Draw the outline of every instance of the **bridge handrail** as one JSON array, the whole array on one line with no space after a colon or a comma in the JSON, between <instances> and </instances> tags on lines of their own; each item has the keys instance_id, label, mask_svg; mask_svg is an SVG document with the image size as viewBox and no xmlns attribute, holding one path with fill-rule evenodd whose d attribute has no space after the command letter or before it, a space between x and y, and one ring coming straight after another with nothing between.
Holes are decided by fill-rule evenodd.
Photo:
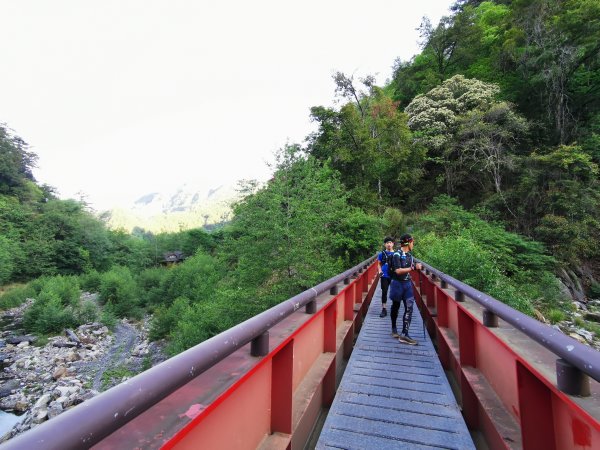
<instances>
[{"instance_id":1,"label":"bridge handrail","mask_svg":"<svg viewBox=\"0 0 600 450\"><path fill-rule=\"evenodd\" d=\"M55 449L88 449L181 387L237 350L260 336L272 327L331 288L354 275L373 262L376 256L372 256L354 267L317 285L187 350L83 403L3 444L2 449L29 449L34 448Z\"/></svg>"},{"instance_id":2,"label":"bridge handrail","mask_svg":"<svg viewBox=\"0 0 600 450\"><path fill-rule=\"evenodd\" d=\"M484 293L444 273L421 260L417 260L430 272L459 291L519 330L532 339L594 379L600 382L600 352L575 340L556 329L530 317L520 312Z\"/></svg>"}]
</instances>

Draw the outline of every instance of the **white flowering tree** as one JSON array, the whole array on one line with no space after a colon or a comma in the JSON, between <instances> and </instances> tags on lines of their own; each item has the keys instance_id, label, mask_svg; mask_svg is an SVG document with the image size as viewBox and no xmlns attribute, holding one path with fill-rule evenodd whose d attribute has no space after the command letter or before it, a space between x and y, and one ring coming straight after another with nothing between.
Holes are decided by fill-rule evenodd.
<instances>
[{"instance_id":1,"label":"white flowering tree","mask_svg":"<svg viewBox=\"0 0 600 450\"><path fill-rule=\"evenodd\" d=\"M527 122L514 111L512 105L496 99L501 89L497 85L456 75L425 94L417 96L405 109L409 117L408 125L413 132L415 142L423 145L427 148L429 161L441 167L439 180L445 182L447 194L454 194L458 186L474 183L484 190L490 189L501 195L502 173L512 167L515 148L527 131Z\"/></svg>"}]
</instances>

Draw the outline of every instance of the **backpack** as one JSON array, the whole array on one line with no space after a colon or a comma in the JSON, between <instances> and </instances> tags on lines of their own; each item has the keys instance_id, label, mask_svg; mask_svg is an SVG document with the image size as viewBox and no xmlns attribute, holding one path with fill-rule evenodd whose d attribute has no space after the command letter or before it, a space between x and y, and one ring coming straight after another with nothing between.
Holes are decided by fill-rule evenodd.
<instances>
[{"instance_id":1,"label":"backpack","mask_svg":"<svg viewBox=\"0 0 600 450\"><path fill-rule=\"evenodd\" d=\"M401 281L405 281L410 280L410 274L405 274L399 275L395 273L395 270L399 268L405 268L412 267L414 263L413 257L411 253L409 252L404 253L402 250L396 250L392 256L391 254L388 258L388 271L391 277ZM405 260L410 260L410 265L406 265L406 261L403 265L401 260L400 266L394 266L394 260L393 256L396 254L398 254L402 260L403 253L405 255Z\"/></svg>"},{"instance_id":2,"label":"backpack","mask_svg":"<svg viewBox=\"0 0 600 450\"><path fill-rule=\"evenodd\" d=\"M388 274L391 276L395 276L395 269L397 269L398 268L394 266L394 256L397 252L398 253L395 249L390 255L386 254L386 261L388 269Z\"/></svg>"}]
</instances>

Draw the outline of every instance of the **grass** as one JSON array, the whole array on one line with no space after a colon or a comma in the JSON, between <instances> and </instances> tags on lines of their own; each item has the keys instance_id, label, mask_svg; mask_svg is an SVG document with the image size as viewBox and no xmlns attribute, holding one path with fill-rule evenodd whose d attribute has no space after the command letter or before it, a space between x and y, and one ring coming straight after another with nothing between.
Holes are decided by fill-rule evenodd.
<instances>
[{"instance_id":1,"label":"grass","mask_svg":"<svg viewBox=\"0 0 600 450\"><path fill-rule=\"evenodd\" d=\"M27 284L25 283L12 283L8 284L0 286L0 296L6 292L14 288L19 287L23 287Z\"/></svg>"},{"instance_id":2,"label":"grass","mask_svg":"<svg viewBox=\"0 0 600 450\"><path fill-rule=\"evenodd\" d=\"M548 312L547 316L551 323L555 324L564 320L565 320L565 314L562 310L556 309L552 309Z\"/></svg>"},{"instance_id":3,"label":"grass","mask_svg":"<svg viewBox=\"0 0 600 450\"><path fill-rule=\"evenodd\" d=\"M141 369L142 373L152 367L152 361L150 356L148 355L146 355L143 359Z\"/></svg>"},{"instance_id":4,"label":"grass","mask_svg":"<svg viewBox=\"0 0 600 450\"><path fill-rule=\"evenodd\" d=\"M132 377L134 374L128 369L124 366L118 366L111 369L107 369L102 376L102 383L101 388L103 391L107 389L115 379L120 382L123 377Z\"/></svg>"},{"instance_id":5,"label":"grass","mask_svg":"<svg viewBox=\"0 0 600 450\"><path fill-rule=\"evenodd\" d=\"M49 340L49 336L45 335L38 335L38 338L32 345L36 347L43 347L48 344Z\"/></svg>"},{"instance_id":6,"label":"grass","mask_svg":"<svg viewBox=\"0 0 600 450\"><path fill-rule=\"evenodd\" d=\"M593 322L584 321L584 324L581 326L588 331L593 332L596 337L600 336L600 324L592 323Z\"/></svg>"}]
</instances>

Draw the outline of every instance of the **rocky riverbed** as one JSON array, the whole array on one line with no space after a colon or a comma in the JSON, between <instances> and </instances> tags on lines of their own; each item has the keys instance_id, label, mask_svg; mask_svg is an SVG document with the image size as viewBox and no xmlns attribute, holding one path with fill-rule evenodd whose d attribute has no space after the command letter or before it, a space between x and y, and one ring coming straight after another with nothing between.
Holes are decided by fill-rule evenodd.
<instances>
[{"instance_id":1,"label":"rocky riverbed","mask_svg":"<svg viewBox=\"0 0 600 450\"><path fill-rule=\"evenodd\" d=\"M43 344L32 335L19 334L19 324L22 320L23 312L30 303L21 306L5 312L3 318L5 326L11 329L0 332L0 363L3 369L0 373L0 411L21 415L20 420L0 441L4 441L36 425L54 417L74 406L166 359L161 344L148 342L149 318L135 323L124 319L118 322L113 331L99 323L85 324L60 336L51 337Z\"/></svg>"},{"instance_id":2,"label":"rocky riverbed","mask_svg":"<svg viewBox=\"0 0 600 450\"><path fill-rule=\"evenodd\" d=\"M565 320L560 321L553 326L578 341L600 351L600 300L596 299L589 300L573 301L571 310L566 313Z\"/></svg>"}]
</instances>

